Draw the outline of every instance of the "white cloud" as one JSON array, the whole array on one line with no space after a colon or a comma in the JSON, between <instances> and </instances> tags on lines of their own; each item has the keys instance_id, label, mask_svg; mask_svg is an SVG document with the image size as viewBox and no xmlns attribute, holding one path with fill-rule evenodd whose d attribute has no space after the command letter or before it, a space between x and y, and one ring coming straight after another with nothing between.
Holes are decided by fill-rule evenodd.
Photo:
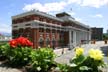
<instances>
[{"instance_id":1,"label":"white cloud","mask_svg":"<svg viewBox=\"0 0 108 72\"><path fill-rule=\"evenodd\" d=\"M101 6L108 5L108 0L66 0L68 4L73 4L71 3L79 4L81 6L86 6L91 7L100 8Z\"/></svg>"},{"instance_id":2,"label":"white cloud","mask_svg":"<svg viewBox=\"0 0 108 72\"><path fill-rule=\"evenodd\" d=\"M104 5L107 5L108 4L108 0L82 0L81 6L86 6L98 8Z\"/></svg>"},{"instance_id":3,"label":"white cloud","mask_svg":"<svg viewBox=\"0 0 108 72\"><path fill-rule=\"evenodd\" d=\"M63 0L59 2L46 3L44 4L39 3L27 4L25 4L25 6L23 8L24 11L29 11L34 9L45 12L50 12L57 11L55 12L60 11L61 11L65 9L65 7L69 5L75 3L73 4L77 4L81 6L93 7L98 8L100 7L108 4L108 0Z\"/></svg>"},{"instance_id":4,"label":"white cloud","mask_svg":"<svg viewBox=\"0 0 108 72\"><path fill-rule=\"evenodd\" d=\"M82 22L82 19L80 18L75 18L76 21Z\"/></svg>"},{"instance_id":5,"label":"white cloud","mask_svg":"<svg viewBox=\"0 0 108 72\"><path fill-rule=\"evenodd\" d=\"M103 18L103 15L101 14L97 14L95 15L91 15L91 17L96 18Z\"/></svg>"},{"instance_id":6,"label":"white cloud","mask_svg":"<svg viewBox=\"0 0 108 72\"><path fill-rule=\"evenodd\" d=\"M73 4L71 3L81 4L82 0L66 0L67 2L67 4Z\"/></svg>"},{"instance_id":7,"label":"white cloud","mask_svg":"<svg viewBox=\"0 0 108 72\"><path fill-rule=\"evenodd\" d=\"M4 24L0 23L0 32L12 33L11 32L11 25L7 24Z\"/></svg>"},{"instance_id":8,"label":"white cloud","mask_svg":"<svg viewBox=\"0 0 108 72\"><path fill-rule=\"evenodd\" d=\"M66 5L67 5L66 2L62 1L61 2L47 3L43 4L39 3L36 3L25 5L26 6L22 9L25 11L29 11L34 9L45 12L59 11L63 10Z\"/></svg>"},{"instance_id":9,"label":"white cloud","mask_svg":"<svg viewBox=\"0 0 108 72\"><path fill-rule=\"evenodd\" d=\"M68 12L68 14L72 16L76 14L75 12Z\"/></svg>"}]
</instances>

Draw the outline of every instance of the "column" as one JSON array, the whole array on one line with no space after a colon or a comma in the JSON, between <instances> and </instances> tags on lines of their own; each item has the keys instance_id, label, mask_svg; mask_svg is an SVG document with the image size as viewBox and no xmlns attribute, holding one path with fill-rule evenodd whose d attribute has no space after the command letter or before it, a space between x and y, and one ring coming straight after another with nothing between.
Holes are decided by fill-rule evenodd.
<instances>
[{"instance_id":1,"label":"column","mask_svg":"<svg viewBox=\"0 0 108 72\"><path fill-rule=\"evenodd\" d=\"M75 48L76 44L76 31L73 31L73 45Z\"/></svg>"},{"instance_id":2,"label":"column","mask_svg":"<svg viewBox=\"0 0 108 72\"><path fill-rule=\"evenodd\" d=\"M58 45L58 36L57 29L55 33L56 43L56 48Z\"/></svg>"},{"instance_id":3,"label":"column","mask_svg":"<svg viewBox=\"0 0 108 72\"><path fill-rule=\"evenodd\" d=\"M52 47L52 29L50 29L50 47Z\"/></svg>"},{"instance_id":4,"label":"column","mask_svg":"<svg viewBox=\"0 0 108 72\"><path fill-rule=\"evenodd\" d=\"M33 48L36 48L36 32L34 28L32 30L32 36ZM24 37L24 34L23 35Z\"/></svg>"},{"instance_id":5,"label":"column","mask_svg":"<svg viewBox=\"0 0 108 72\"><path fill-rule=\"evenodd\" d=\"M69 30L69 47L71 50L72 46L72 39L71 30Z\"/></svg>"},{"instance_id":6,"label":"column","mask_svg":"<svg viewBox=\"0 0 108 72\"><path fill-rule=\"evenodd\" d=\"M38 43L40 35L39 30L39 28L37 28L36 31L36 48L40 47L39 46L39 41Z\"/></svg>"},{"instance_id":7,"label":"column","mask_svg":"<svg viewBox=\"0 0 108 72\"><path fill-rule=\"evenodd\" d=\"M38 29L33 29L33 46L34 48L38 48L38 44L39 34L39 29L37 28Z\"/></svg>"},{"instance_id":8,"label":"column","mask_svg":"<svg viewBox=\"0 0 108 72\"><path fill-rule=\"evenodd\" d=\"M44 37L43 35L44 39L44 47L46 47L46 29L44 29Z\"/></svg>"},{"instance_id":9,"label":"column","mask_svg":"<svg viewBox=\"0 0 108 72\"><path fill-rule=\"evenodd\" d=\"M89 34L89 40L91 40L91 32L87 33Z\"/></svg>"}]
</instances>

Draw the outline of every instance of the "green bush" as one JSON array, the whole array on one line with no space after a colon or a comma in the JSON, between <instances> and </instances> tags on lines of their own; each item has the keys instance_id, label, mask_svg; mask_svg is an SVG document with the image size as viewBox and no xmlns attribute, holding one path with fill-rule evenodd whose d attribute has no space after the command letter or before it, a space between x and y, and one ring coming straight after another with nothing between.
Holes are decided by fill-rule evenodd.
<instances>
[{"instance_id":1,"label":"green bush","mask_svg":"<svg viewBox=\"0 0 108 72\"><path fill-rule=\"evenodd\" d=\"M9 48L9 44L2 44L4 45L0 45L0 60L6 60L7 58L7 52Z\"/></svg>"},{"instance_id":2,"label":"green bush","mask_svg":"<svg viewBox=\"0 0 108 72\"><path fill-rule=\"evenodd\" d=\"M104 67L105 65L104 60L103 62L103 58L104 54L102 53L103 52L98 49L90 49L87 55L85 55L83 54L84 50L83 48L76 48L76 52L74 53L76 53L74 58L70 60L70 66L69 64L70 68L69 66L69 72L99 72L100 71L99 67Z\"/></svg>"},{"instance_id":3,"label":"green bush","mask_svg":"<svg viewBox=\"0 0 108 72\"><path fill-rule=\"evenodd\" d=\"M18 48L20 47L16 48L11 49L11 47L7 52L7 56L9 64L10 65L13 67L18 67L27 65L31 60L30 56L32 49L33 48L27 47Z\"/></svg>"},{"instance_id":4,"label":"green bush","mask_svg":"<svg viewBox=\"0 0 108 72\"><path fill-rule=\"evenodd\" d=\"M58 69L62 72L68 72L69 68L70 67L66 64L57 64Z\"/></svg>"},{"instance_id":5,"label":"green bush","mask_svg":"<svg viewBox=\"0 0 108 72\"><path fill-rule=\"evenodd\" d=\"M55 62L54 61L55 55L52 49L50 48L42 48L32 51L31 56L32 60L31 64L32 62L32 69L37 72L48 72L48 70L50 70L54 65L55 67Z\"/></svg>"},{"instance_id":6,"label":"green bush","mask_svg":"<svg viewBox=\"0 0 108 72\"><path fill-rule=\"evenodd\" d=\"M33 48L27 47L18 47L12 48L8 45L10 44L6 44L1 46L0 47L0 57L3 58L7 59L9 64L14 67L19 66L23 66L29 63L31 59L30 56L32 49Z\"/></svg>"},{"instance_id":7,"label":"green bush","mask_svg":"<svg viewBox=\"0 0 108 72\"><path fill-rule=\"evenodd\" d=\"M14 39L9 42L8 44L4 44L0 46L0 54L1 58L5 57L7 60L8 64L12 66L13 67L19 67L27 65L31 60L30 54L31 54L33 43L32 45L32 41L31 43L27 38L21 37Z\"/></svg>"}]
</instances>

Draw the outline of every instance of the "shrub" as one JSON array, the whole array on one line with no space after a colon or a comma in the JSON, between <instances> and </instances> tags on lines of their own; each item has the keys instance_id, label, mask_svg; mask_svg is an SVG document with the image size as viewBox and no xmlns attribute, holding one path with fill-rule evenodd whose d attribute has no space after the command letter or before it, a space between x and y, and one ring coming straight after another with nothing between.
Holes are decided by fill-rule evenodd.
<instances>
[{"instance_id":1,"label":"shrub","mask_svg":"<svg viewBox=\"0 0 108 72\"><path fill-rule=\"evenodd\" d=\"M7 59L7 55L6 57L9 45L7 42L6 44L0 45L0 60L6 60Z\"/></svg>"},{"instance_id":2,"label":"shrub","mask_svg":"<svg viewBox=\"0 0 108 72\"><path fill-rule=\"evenodd\" d=\"M57 64L57 68L62 72L68 72L69 68L70 67L66 64Z\"/></svg>"},{"instance_id":3,"label":"shrub","mask_svg":"<svg viewBox=\"0 0 108 72\"><path fill-rule=\"evenodd\" d=\"M70 61L70 65L69 72L99 72L99 67L103 67L105 65L103 59L103 54L100 50L96 49L97 50L93 49L89 50L88 56L87 54L86 56L82 53L84 52L83 48L77 48L76 51L76 56Z\"/></svg>"},{"instance_id":4,"label":"shrub","mask_svg":"<svg viewBox=\"0 0 108 72\"><path fill-rule=\"evenodd\" d=\"M32 49L32 44L33 46L32 42L30 42L27 38L21 37L14 39L9 42L8 44L2 45L0 49L1 51L1 55L6 57L8 61L9 64L13 67L19 66L23 66L27 64L28 64L31 59L30 56Z\"/></svg>"},{"instance_id":5,"label":"shrub","mask_svg":"<svg viewBox=\"0 0 108 72\"><path fill-rule=\"evenodd\" d=\"M32 63L31 61L32 65L32 69L37 72L49 72L47 71L51 69L51 67L55 66L55 62L54 61L55 55L52 49L50 48L41 48L36 50L35 50L31 53Z\"/></svg>"}]
</instances>

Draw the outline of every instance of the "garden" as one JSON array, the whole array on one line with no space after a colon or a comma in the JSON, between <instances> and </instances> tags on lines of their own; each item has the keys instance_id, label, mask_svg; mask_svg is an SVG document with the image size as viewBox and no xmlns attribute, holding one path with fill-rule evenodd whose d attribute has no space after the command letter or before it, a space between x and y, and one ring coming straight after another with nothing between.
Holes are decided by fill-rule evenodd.
<instances>
[{"instance_id":1,"label":"garden","mask_svg":"<svg viewBox=\"0 0 108 72\"><path fill-rule=\"evenodd\" d=\"M33 43L31 41L24 37L20 37L12 40L8 43L1 45L0 46L0 61L7 66L13 68L20 68L25 69L25 72L102 72L101 68L106 66L103 60L104 55L101 50L95 49L91 49L89 50L87 55L84 55L84 49L82 48L75 48L75 56L70 60L70 64L63 64L55 62L54 60L57 56L53 51L53 49L51 48L46 48L48 47L45 48L33 49Z\"/></svg>"}]
</instances>

